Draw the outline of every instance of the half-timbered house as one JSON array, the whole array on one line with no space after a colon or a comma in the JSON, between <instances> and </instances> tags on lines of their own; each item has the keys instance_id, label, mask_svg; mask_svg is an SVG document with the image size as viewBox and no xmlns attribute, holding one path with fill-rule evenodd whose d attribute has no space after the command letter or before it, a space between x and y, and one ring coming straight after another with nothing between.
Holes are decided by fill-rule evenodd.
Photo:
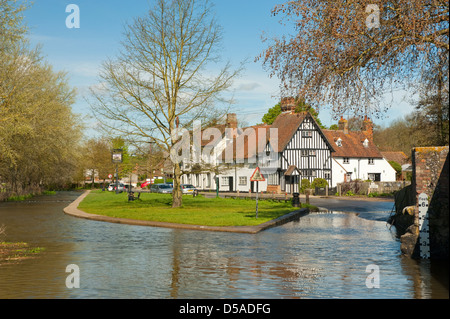
<instances>
[{"instance_id":1,"label":"half-timbered house","mask_svg":"<svg viewBox=\"0 0 450 319\"><path fill-rule=\"evenodd\" d=\"M299 182L303 179L307 179L311 182L316 178L324 178L330 185L332 182L332 167L331 154L335 150L324 135L320 127L310 113L306 112L294 113L295 105L294 100L290 98L286 98L282 100L282 112L271 125L271 129L278 129L278 147L277 151L279 160L279 167L275 173L268 175L268 186L267 191L280 193L281 192L291 193L299 191Z\"/></svg>"}]
</instances>

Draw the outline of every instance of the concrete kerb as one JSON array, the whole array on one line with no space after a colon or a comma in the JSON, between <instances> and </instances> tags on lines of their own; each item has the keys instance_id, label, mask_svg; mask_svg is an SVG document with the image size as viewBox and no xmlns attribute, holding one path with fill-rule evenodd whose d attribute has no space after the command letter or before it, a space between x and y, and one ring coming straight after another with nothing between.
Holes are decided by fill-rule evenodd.
<instances>
[{"instance_id":1,"label":"concrete kerb","mask_svg":"<svg viewBox=\"0 0 450 319\"><path fill-rule=\"evenodd\" d=\"M77 208L81 202L91 191L87 190L69 205L63 209L64 213L72 216L92 220L100 221L123 224L144 226L161 227L179 229L228 232L242 233L255 234L261 231L284 224L297 219L309 213L309 209L305 208L297 210L267 222L254 226L209 226L197 225L181 224L164 222L137 220L133 219L119 218L87 213Z\"/></svg>"}]
</instances>

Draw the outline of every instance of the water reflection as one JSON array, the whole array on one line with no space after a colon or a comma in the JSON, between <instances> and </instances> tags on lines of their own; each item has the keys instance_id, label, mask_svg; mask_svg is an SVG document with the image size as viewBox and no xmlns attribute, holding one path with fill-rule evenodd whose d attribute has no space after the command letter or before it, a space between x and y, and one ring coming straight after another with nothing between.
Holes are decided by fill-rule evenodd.
<instances>
[{"instance_id":1,"label":"water reflection","mask_svg":"<svg viewBox=\"0 0 450 319\"><path fill-rule=\"evenodd\" d=\"M296 221L254 235L169 229L114 224L77 219L62 213L62 208L79 195L74 192L58 194L51 200L47 197L30 202L0 204L0 222L7 225L8 240L30 242L47 248L38 258L24 261L17 265L0 265L0 298L448 298L448 287L432 276L432 265L399 257L399 243L392 230L380 218L388 212L358 214L336 212L324 214L310 214ZM65 285L67 264L78 264L81 274L80 289L68 289ZM380 266L380 289L368 289L364 283L367 277L366 268L370 263ZM448 264L437 269L445 269L448 278Z\"/></svg>"}]
</instances>

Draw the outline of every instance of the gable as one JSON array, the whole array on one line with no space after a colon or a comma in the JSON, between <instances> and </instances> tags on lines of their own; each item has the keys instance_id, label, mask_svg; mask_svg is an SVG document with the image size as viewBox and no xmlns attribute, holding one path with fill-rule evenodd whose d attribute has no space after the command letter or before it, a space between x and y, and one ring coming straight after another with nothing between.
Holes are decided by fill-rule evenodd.
<instances>
[{"instance_id":1,"label":"gable","mask_svg":"<svg viewBox=\"0 0 450 319\"><path fill-rule=\"evenodd\" d=\"M282 152L287 148L298 148L302 146L310 148L326 148L333 152L334 148L323 133L322 130L309 112L302 112L300 113L283 113L279 115L272 125L272 127L278 128L278 152ZM311 143L303 143L300 141L310 141L309 139L305 139L301 132L305 132L310 131L312 135L318 135L313 138Z\"/></svg>"}]
</instances>

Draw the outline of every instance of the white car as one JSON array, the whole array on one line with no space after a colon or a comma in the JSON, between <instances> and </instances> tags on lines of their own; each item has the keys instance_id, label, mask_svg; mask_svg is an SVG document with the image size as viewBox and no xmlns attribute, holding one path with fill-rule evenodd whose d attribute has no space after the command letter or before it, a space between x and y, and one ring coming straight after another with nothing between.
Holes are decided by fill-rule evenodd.
<instances>
[{"instance_id":1,"label":"white car","mask_svg":"<svg viewBox=\"0 0 450 319\"><path fill-rule=\"evenodd\" d=\"M125 185L123 183L119 182L118 185L118 190L119 192L123 192L125 189ZM111 185L110 183L107 189L109 191L115 191L116 185L115 183L111 183Z\"/></svg>"},{"instance_id":2,"label":"white car","mask_svg":"<svg viewBox=\"0 0 450 319\"><path fill-rule=\"evenodd\" d=\"M189 184L181 184L180 186L183 194L195 194L193 193L198 192L196 188L193 185Z\"/></svg>"}]
</instances>

